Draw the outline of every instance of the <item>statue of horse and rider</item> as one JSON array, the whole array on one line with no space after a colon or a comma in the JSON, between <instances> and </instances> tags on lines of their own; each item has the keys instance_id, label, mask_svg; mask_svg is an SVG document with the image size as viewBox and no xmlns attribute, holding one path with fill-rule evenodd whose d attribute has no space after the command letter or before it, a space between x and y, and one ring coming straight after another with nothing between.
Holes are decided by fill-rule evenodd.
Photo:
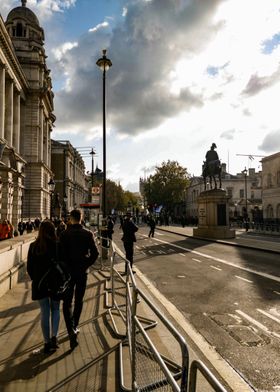
<instances>
[{"instance_id":1,"label":"statue of horse and rider","mask_svg":"<svg viewBox=\"0 0 280 392\"><path fill-rule=\"evenodd\" d=\"M210 188L213 189L212 185L212 181L214 181L214 186L216 190L217 188L217 184L216 177L218 178L219 182L219 188L221 188L221 174L222 170L221 165L218 154L215 150L217 147L215 143L212 143L211 149L206 153L206 161L204 161L203 166L203 170L202 174L204 181L204 188L206 191L207 185L207 177L209 178Z\"/></svg>"}]
</instances>

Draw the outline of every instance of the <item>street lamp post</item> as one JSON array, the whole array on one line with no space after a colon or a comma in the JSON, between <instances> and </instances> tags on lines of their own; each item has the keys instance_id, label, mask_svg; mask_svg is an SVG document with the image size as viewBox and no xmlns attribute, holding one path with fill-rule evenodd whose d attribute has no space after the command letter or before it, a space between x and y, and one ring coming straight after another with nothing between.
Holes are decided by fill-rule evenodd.
<instances>
[{"instance_id":1,"label":"street lamp post","mask_svg":"<svg viewBox=\"0 0 280 392\"><path fill-rule=\"evenodd\" d=\"M55 183L53 179L52 177L48 183L50 194L50 221L52 218L52 214L53 200L53 196L55 188Z\"/></svg>"},{"instance_id":2,"label":"street lamp post","mask_svg":"<svg viewBox=\"0 0 280 392\"><path fill-rule=\"evenodd\" d=\"M245 166L245 169L241 172L244 174L245 186L245 226L247 232L248 230L248 213L247 196L247 172L248 172Z\"/></svg>"},{"instance_id":3,"label":"street lamp post","mask_svg":"<svg viewBox=\"0 0 280 392\"><path fill-rule=\"evenodd\" d=\"M106 57L106 49L105 49L101 52L103 52L103 56L97 60L96 65L100 68L103 73L103 173L102 196L102 208L103 218L105 218L106 214L106 73L112 65L112 64L111 60Z\"/></svg>"},{"instance_id":4,"label":"street lamp post","mask_svg":"<svg viewBox=\"0 0 280 392\"><path fill-rule=\"evenodd\" d=\"M94 155L96 154L94 150L93 149L92 147L90 154L91 156L91 185L92 189L94 185ZM91 190L91 194L92 196L92 192Z\"/></svg>"}]
</instances>

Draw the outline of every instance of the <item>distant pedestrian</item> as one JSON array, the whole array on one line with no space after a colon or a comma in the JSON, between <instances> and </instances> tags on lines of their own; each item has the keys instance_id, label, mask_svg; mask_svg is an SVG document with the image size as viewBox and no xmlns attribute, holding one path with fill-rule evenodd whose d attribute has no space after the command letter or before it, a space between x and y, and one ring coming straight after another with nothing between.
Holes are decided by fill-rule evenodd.
<instances>
[{"instance_id":1,"label":"distant pedestrian","mask_svg":"<svg viewBox=\"0 0 280 392\"><path fill-rule=\"evenodd\" d=\"M31 221L30 219L26 224L26 229L27 233L32 233L34 226L32 222Z\"/></svg>"},{"instance_id":2,"label":"distant pedestrian","mask_svg":"<svg viewBox=\"0 0 280 392\"><path fill-rule=\"evenodd\" d=\"M18 221L18 232L21 234L19 235L23 235L26 225L24 221L22 219L19 223Z\"/></svg>"},{"instance_id":3,"label":"distant pedestrian","mask_svg":"<svg viewBox=\"0 0 280 392\"><path fill-rule=\"evenodd\" d=\"M148 224L150 226L149 237L152 237L150 236L154 237L155 228L156 226L156 222L153 216L152 215L149 219Z\"/></svg>"},{"instance_id":4,"label":"distant pedestrian","mask_svg":"<svg viewBox=\"0 0 280 392\"><path fill-rule=\"evenodd\" d=\"M49 353L56 350L58 347L57 337L60 318L60 309L59 311L60 302L58 299L50 297L47 288L41 287L39 286L39 282L51 266L52 260L56 258L56 242L55 227L51 221L43 221L40 226L37 239L31 244L28 252L27 263L27 271L32 281L32 300L38 300L40 306L41 316L41 326L45 344L44 345L44 353Z\"/></svg>"},{"instance_id":5,"label":"distant pedestrian","mask_svg":"<svg viewBox=\"0 0 280 392\"><path fill-rule=\"evenodd\" d=\"M107 237L111 240L112 240L112 236L114 232L114 222L111 216L109 216L107 222Z\"/></svg>"},{"instance_id":6,"label":"distant pedestrian","mask_svg":"<svg viewBox=\"0 0 280 392\"><path fill-rule=\"evenodd\" d=\"M56 233L58 238L60 238L62 232L67 229L67 227L64 221L62 219L58 225L56 229Z\"/></svg>"},{"instance_id":7,"label":"distant pedestrian","mask_svg":"<svg viewBox=\"0 0 280 392\"><path fill-rule=\"evenodd\" d=\"M7 220L5 218L0 225L0 240L4 240L9 238L10 228L10 227Z\"/></svg>"},{"instance_id":8,"label":"distant pedestrian","mask_svg":"<svg viewBox=\"0 0 280 392\"><path fill-rule=\"evenodd\" d=\"M78 345L77 337L78 331L78 326L83 306L83 300L86 289L88 269L96 260L98 256L98 251L94 240L93 233L81 225L81 211L77 209L71 211L70 216L71 223L66 230L61 233L60 238L60 242L62 255L62 259L68 267L71 275L71 280L70 287L63 301L63 312L66 325L69 336L70 344L70 348L73 349ZM72 303L74 297L74 309L72 309Z\"/></svg>"},{"instance_id":9,"label":"distant pedestrian","mask_svg":"<svg viewBox=\"0 0 280 392\"><path fill-rule=\"evenodd\" d=\"M132 269L133 264L134 242L136 242L136 236L135 234L138 230L138 228L132 220L131 217L131 213L128 213L123 221L122 228L123 232L122 241L123 241L126 254L126 259L131 262L130 263Z\"/></svg>"}]
</instances>

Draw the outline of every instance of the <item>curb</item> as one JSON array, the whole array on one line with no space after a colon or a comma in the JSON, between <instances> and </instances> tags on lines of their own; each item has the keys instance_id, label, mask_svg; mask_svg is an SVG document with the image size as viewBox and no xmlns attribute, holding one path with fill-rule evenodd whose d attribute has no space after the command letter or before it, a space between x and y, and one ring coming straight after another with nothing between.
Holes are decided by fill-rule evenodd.
<instances>
[{"instance_id":1,"label":"curb","mask_svg":"<svg viewBox=\"0 0 280 392\"><path fill-rule=\"evenodd\" d=\"M173 230L164 229L157 226L157 230L163 231L178 235L184 237L186 237L204 241L211 242L219 243L224 245L241 247L242 248L253 249L270 253L276 254L280 254L280 250L266 249L259 247L257 247L250 245L241 244L233 242L208 238L200 237L195 237L192 235L180 233Z\"/></svg>"}]
</instances>

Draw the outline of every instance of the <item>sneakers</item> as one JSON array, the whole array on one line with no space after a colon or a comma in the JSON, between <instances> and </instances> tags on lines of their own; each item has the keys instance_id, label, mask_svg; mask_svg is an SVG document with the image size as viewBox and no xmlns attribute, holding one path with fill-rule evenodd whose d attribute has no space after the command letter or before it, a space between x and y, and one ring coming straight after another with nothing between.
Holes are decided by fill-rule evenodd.
<instances>
[{"instance_id":1,"label":"sneakers","mask_svg":"<svg viewBox=\"0 0 280 392\"><path fill-rule=\"evenodd\" d=\"M74 332L77 336L80 332L80 329L77 327L75 327Z\"/></svg>"},{"instance_id":2,"label":"sneakers","mask_svg":"<svg viewBox=\"0 0 280 392\"><path fill-rule=\"evenodd\" d=\"M74 333L69 336L70 344L70 349L73 350L78 346L77 335L77 333Z\"/></svg>"},{"instance_id":3,"label":"sneakers","mask_svg":"<svg viewBox=\"0 0 280 392\"><path fill-rule=\"evenodd\" d=\"M43 352L46 354L52 353L56 351L59 347L57 339L54 335L49 342L44 344L44 347Z\"/></svg>"}]
</instances>

